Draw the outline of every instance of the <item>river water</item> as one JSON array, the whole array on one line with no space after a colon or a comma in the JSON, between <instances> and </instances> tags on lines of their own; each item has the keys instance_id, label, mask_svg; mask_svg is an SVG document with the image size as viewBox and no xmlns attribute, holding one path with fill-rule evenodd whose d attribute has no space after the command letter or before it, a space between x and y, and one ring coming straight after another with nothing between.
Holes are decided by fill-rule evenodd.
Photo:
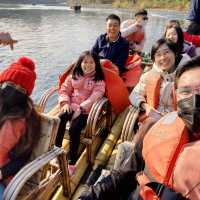
<instances>
[{"instance_id":1,"label":"river water","mask_svg":"<svg viewBox=\"0 0 200 200\"><path fill-rule=\"evenodd\" d=\"M0 46L0 71L11 62L23 55L31 57L36 63L37 79L35 88L32 97L37 102L40 98L43 92L50 87L57 84L58 76L66 67L67 65L76 60L80 53L85 50L90 49L94 43L97 36L105 31L105 19L107 15L114 13L120 16L124 20L128 18L133 17L133 13L128 11L121 11L112 9L83 9L81 13L75 13L67 7L62 5L57 6L35 5L6 5L0 4L0 31L7 31L11 33L13 37L19 41L15 47L14 51L12 51L7 47ZM145 47L145 51L149 52L154 41L162 35L166 21L170 19L179 19L183 24L186 17L186 13L171 11L155 11L149 10L149 20L146 28L147 36Z\"/></svg>"}]
</instances>

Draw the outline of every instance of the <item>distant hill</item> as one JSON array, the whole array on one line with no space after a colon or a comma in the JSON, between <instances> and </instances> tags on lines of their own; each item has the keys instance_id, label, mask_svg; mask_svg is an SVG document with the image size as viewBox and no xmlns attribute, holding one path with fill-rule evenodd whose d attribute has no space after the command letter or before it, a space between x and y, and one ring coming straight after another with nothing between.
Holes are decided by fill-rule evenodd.
<instances>
[{"instance_id":1,"label":"distant hill","mask_svg":"<svg viewBox=\"0 0 200 200\"><path fill-rule=\"evenodd\" d=\"M0 0L0 3L16 4L20 3L25 4L34 4L32 3L37 4L47 4L62 3L67 1L65 0Z\"/></svg>"}]
</instances>

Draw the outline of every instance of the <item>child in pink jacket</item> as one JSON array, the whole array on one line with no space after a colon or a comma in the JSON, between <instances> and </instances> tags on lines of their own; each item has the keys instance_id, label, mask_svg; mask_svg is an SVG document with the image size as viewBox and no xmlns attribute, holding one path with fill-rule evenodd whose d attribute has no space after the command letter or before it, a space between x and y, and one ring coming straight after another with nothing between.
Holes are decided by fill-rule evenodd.
<instances>
[{"instance_id":1,"label":"child in pink jacket","mask_svg":"<svg viewBox=\"0 0 200 200\"><path fill-rule=\"evenodd\" d=\"M94 54L88 51L84 51L80 56L75 65L72 75L69 75L61 86L59 93L59 98L60 112L59 116L61 120L57 135L56 142L56 146L62 146L62 141L64 136L66 123L71 120L69 132L70 137L69 160L69 164L68 168L70 174L73 174L75 169L75 165L77 158L77 152L80 142L80 137L81 131L84 127L86 125L88 114L92 106L95 102L103 97L105 92L105 85L103 73L100 64L98 57Z\"/></svg>"}]
</instances>

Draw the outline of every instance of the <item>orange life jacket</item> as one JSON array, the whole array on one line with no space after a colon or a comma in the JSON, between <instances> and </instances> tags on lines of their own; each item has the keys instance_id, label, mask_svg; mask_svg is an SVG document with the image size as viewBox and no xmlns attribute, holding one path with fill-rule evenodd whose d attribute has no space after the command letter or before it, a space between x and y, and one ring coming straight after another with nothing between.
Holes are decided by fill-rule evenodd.
<instances>
[{"instance_id":1,"label":"orange life jacket","mask_svg":"<svg viewBox=\"0 0 200 200\"><path fill-rule=\"evenodd\" d=\"M130 55L130 53L126 62L126 68L129 69L133 68L137 65L141 65L142 61L142 59L140 55L136 53L132 54L134 55Z\"/></svg>"},{"instance_id":2,"label":"orange life jacket","mask_svg":"<svg viewBox=\"0 0 200 200\"><path fill-rule=\"evenodd\" d=\"M127 36L126 35L126 39L130 42L133 42L138 44L142 42L144 39L145 35L143 30L141 26L139 25L137 25L137 31Z\"/></svg>"},{"instance_id":3,"label":"orange life jacket","mask_svg":"<svg viewBox=\"0 0 200 200\"><path fill-rule=\"evenodd\" d=\"M184 145L189 142L189 135L184 123L181 118L178 117L177 112L173 112L168 114L158 121L156 125L153 126L145 137L143 143L143 157L145 161L145 168L144 172L139 174L137 178L140 185L140 196L145 200L159 200L159 199L152 189L144 185L150 182L155 181L163 184L167 186L172 187L172 175L177 158Z\"/></svg>"},{"instance_id":4,"label":"orange life jacket","mask_svg":"<svg viewBox=\"0 0 200 200\"><path fill-rule=\"evenodd\" d=\"M149 74L149 75L146 80L146 89L145 87L146 91L146 100L149 105L154 108L157 109L159 104L160 91L161 83L161 77L159 73L153 73Z\"/></svg>"},{"instance_id":5,"label":"orange life jacket","mask_svg":"<svg viewBox=\"0 0 200 200\"><path fill-rule=\"evenodd\" d=\"M152 108L157 109L159 105L160 92L161 86L161 77L160 73L156 72L152 70L147 73L149 73L145 80L146 99L147 104L149 104ZM173 109L176 110L177 104L175 94L175 90L172 91L173 105ZM147 117L148 116L144 113L139 116L139 120L140 122L144 122L144 121Z\"/></svg>"},{"instance_id":6,"label":"orange life jacket","mask_svg":"<svg viewBox=\"0 0 200 200\"><path fill-rule=\"evenodd\" d=\"M145 87L146 93L146 102L152 107L156 109L158 108L160 95L161 81L161 75L152 71L151 73L150 71L145 81L146 83L146 89ZM173 90L173 105L175 111L176 109L176 103L175 94Z\"/></svg>"},{"instance_id":7,"label":"orange life jacket","mask_svg":"<svg viewBox=\"0 0 200 200\"><path fill-rule=\"evenodd\" d=\"M136 85L139 81L140 77L142 73L142 69L141 66L142 60L140 56L136 53L132 55L129 55L126 63L126 69L128 69L128 71L124 72L122 76L123 79L126 86L127 87L135 87Z\"/></svg>"},{"instance_id":8,"label":"orange life jacket","mask_svg":"<svg viewBox=\"0 0 200 200\"><path fill-rule=\"evenodd\" d=\"M126 87L126 86L123 81L119 75L119 72L115 65L113 65L111 61L107 61L103 63L101 63L102 67L106 84L106 95L108 98L112 106L115 113L117 114L121 113L124 109L130 105L129 98L128 100L129 95L128 90ZM117 93L117 97L116 95Z\"/></svg>"}]
</instances>

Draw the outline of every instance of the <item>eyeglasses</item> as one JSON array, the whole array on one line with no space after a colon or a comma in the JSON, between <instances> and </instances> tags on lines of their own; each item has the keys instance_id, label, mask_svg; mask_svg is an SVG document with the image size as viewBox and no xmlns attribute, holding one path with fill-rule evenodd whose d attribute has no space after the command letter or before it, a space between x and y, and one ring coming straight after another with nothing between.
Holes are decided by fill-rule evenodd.
<instances>
[{"instance_id":1,"label":"eyeglasses","mask_svg":"<svg viewBox=\"0 0 200 200\"><path fill-rule=\"evenodd\" d=\"M143 17L143 20L148 20L148 17Z\"/></svg>"},{"instance_id":2,"label":"eyeglasses","mask_svg":"<svg viewBox=\"0 0 200 200\"><path fill-rule=\"evenodd\" d=\"M190 97L194 94L200 94L200 86L196 87L181 87L177 89L176 90L177 95L181 95L181 96L186 98L189 97Z\"/></svg>"}]
</instances>

